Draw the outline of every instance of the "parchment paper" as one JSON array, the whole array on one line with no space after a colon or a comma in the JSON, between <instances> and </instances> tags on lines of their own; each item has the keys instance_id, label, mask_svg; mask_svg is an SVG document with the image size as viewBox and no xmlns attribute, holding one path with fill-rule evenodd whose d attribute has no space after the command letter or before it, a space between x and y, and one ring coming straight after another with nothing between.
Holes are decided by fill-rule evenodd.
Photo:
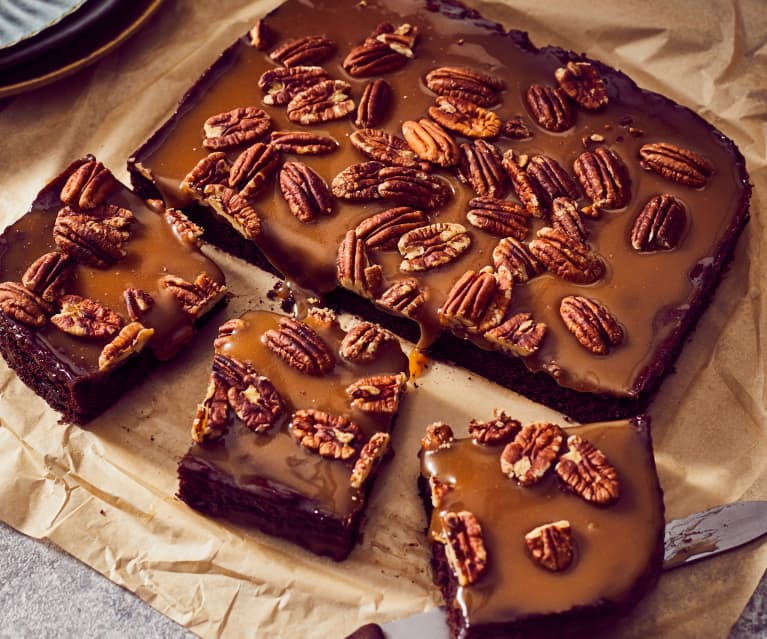
<instances>
[{"instance_id":1,"label":"parchment paper","mask_svg":"<svg viewBox=\"0 0 767 639\"><path fill-rule=\"evenodd\" d=\"M341 637L368 620L382 622L429 608L440 601L429 576L423 514L415 493L417 443L425 425L438 418L459 426L500 406L526 420L557 416L509 392L448 367L433 364L406 401L393 442L398 454L383 472L371 500L363 542L343 565L320 559L288 543L206 519L176 500L176 462L187 448L194 409L205 388L216 324L264 302L272 281L245 264L210 250L226 271L235 299L183 355L157 372L86 429L57 423L58 416L0 363L0 518L29 535L50 540L202 637ZM746 156L755 188L751 223L740 241L737 256L714 299L652 407L656 455L670 519L732 500L767 498L767 430L764 344L767 328L761 292L767 273L763 260L767 189L767 14L762 0L686 0L674 2L572 0L543 3L536 0L483 4L472 1L486 16L528 31L537 44L553 43L578 50L625 70L643 86L662 92L698 111L735 139ZM125 181L125 160L170 113L180 96L226 45L250 27L276 1L222 0L213 3L168 0L151 24L131 41L93 67L50 86L0 103L0 226L21 217L39 189L73 159L92 151ZM614 637L725 637L767 565L767 545L754 544L744 549L667 574L616 633Z\"/></svg>"}]
</instances>

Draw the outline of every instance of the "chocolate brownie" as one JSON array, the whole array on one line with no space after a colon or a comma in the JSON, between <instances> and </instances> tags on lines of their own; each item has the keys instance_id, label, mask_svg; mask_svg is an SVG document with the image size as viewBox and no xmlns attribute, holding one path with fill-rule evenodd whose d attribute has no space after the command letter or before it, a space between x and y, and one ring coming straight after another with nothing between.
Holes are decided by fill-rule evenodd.
<instances>
[{"instance_id":1,"label":"chocolate brownie","mask_svg":"<svg viewBox=\"0 0 767 639\"><path fill-rule=\"evenodd\" d=\"M74 162L40 192L28 213L1 234L0 247L0 352L19 377L67 420L81 425L100 413L124 393L130 385L144 378L156 363L174 356L194 334L197 326L224 297L226 290L222 271L199 251L198 239L202 231L176 209L153 208L115 180L111 172L92 156Z\"/></svg>"},{"instance_id":2,"label":"chocolate brownie","mask_svg":"<svg viewBox=\"0 0 767 639\"><path fill-rule=\"evenodd\" d=\"M380 462L388 452L390 435L407 379L407 360L393 334L365 321L344 332L330 310L314 308L303 321L264 311L253 311L220 326L207 395L199 406L191 433L195 443L179 463L179 497L187 504L207 514L258 527L266 533L286 538L316 553L341 561L348 556L357 538L365 506Z\"/></svg>"}]
</instances>

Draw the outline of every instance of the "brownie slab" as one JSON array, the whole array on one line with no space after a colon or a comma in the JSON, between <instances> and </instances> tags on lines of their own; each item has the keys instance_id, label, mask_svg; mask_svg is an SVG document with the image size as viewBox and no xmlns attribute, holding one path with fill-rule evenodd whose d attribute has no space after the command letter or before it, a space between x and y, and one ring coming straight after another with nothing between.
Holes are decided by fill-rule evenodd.
<instances>
[{"instance_id":1,"label":"brownie slab","mask_svg":"<svg viewBox=\"0 0 767 639\"><path fill-rule=\"evenodd\" d=\"M110 171L90 156L73 163L39 193L29 212L2 233L0 244L0 352L22 380L68 420L81 425L99 414L161 361L178 353L217 304L223 300L226 291L222 271L199 251L198 238L202 231L177 210L155 210L115 180Z\"/></svg>"},{"instance_id":2,"label":"brownie slab","mask_svg":"<svg viewBox=\"0 0 767 639\"><path fill-rule=\"evenodd\" d=\"M253 311L220 327L207 396L199 406L192 432L195 443L179 463L179 498L204 513L259 528L266 533L284 538L339 561L347 558L357 539L366 502L379 464L388 451L391 431L406 381L407 360L393 334L369 323L360 323L346 332L339 327L332 311L313 309L303 322L264 311Z\"/></svg>"}]
</instances>

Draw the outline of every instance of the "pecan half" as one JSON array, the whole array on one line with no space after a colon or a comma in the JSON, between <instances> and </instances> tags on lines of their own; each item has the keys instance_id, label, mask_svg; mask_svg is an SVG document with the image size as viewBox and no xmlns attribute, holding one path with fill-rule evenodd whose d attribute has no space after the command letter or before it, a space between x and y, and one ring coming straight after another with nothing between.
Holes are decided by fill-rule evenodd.
<instances>
[{"instance_id":1,"label":"pecan half","mask_svg":"<svg viewBox=\"0 0 767 639\"><path fill-rule=\"evenodd\" d=\"M266 132L271 126L271 117L264 111L254 106L236 108L232 110L214 115L206 120L203 127L204 135L203 146L208 149L216 151L230 149L241 145L254 142Z\"/></svg>"},{"instance_id":2,"label":"pecan half","mask_svg":"<svg viewBox=\"0 0 767 639\"><path fill-rule=\"evenodd\" d=\"M404 23L396 27L390 23L380 23L367 39L369 41L374 40L385 44L398 53L410 59L414 58L414 54L413 50L418 36L418 28L408 23Z\"/></svg>"},{"instance_id":3,"label":"pecan half","mask_svg":"<svg viewBox=\"0 0 767 639\"><path fill-rule=\"evenodd\" d=\"M347 201L360 201L377 199L381 197L378 191L379 180L379 172L386 166L379 162L371 161L349 166L338 174L331 182L331 190L334 196Z\"/></svg>"},{"instance_id":4,"label":"pecan half","mask_svg":"<svg viewBox=\"0 0 767 639\"><path fill-rule=\"evenodd\" d=\"M466 586L476 583L483 575L487 568L487 553L484 544L481 526L474 514L469 511L441 513L440 517L445 536L445 551L447 560L454 572L460 586Z\"/></svg>"},{"instance_id":5,"label":"pecan half","mask_svg":"<svg viewBox=\"0 0 767 639\"><path fill-rule=\"evenodd\" d=\"M401 280L397 280L376 300L376 304L386 309L391 312L397 313L412 319L416 319L420 313L426 298L424 291L420 287L418 281L411 278Z\"/></svg>"},{"instance_id":6,"label":"pecan half","mask_svg":"<svg viewBox=\"0 0 767 639\"><path fill-rule=\"evenodd\" d=\"M337 46L333 40L319 35L312 35L286 41L274 49L269 56L272 60L287 67L293 67L303 65L315 65L328 59L336 52Z\"/></svg>"},{"instance_id":7,"label":"pecan half","mask_svg":"<svg viewBox=\"0 0 767 639\"><path fill-rule=\"evenodd\" d=\"M214 152L201 159L190 172L183 179L181 185L181 190L199 199L203 197L205 187L211 184L226 184L229 178L230 166L224 152Z\"/></svg>"},{"instance_id":8,"label":"pecan half","mask_svg":"<svg viewBox=\"0 0 767 639\"><path fill-rule=\"evenodd\" d=\"M375 214L360 222L355 230L357 237L363 240L368 248L372 250L392 250L396 249L398 241L403 234L411 230L428 224L428 217L423 211L409 207L395 207Z\"/></svg>"},{"instance_id":9,"label":"pecan half","mask_svg":"<svg viewBox=\"0 0 767 639\"><path fill-rule=\"evenodd\" d=\"M169 224L173 231L174 235L187 244L195 246L199 246L204 230L199 226L191 221L182 210L175 208L167 208L163 214L165 221Z\"/></svg>"},{"instance_id":10,"label":"pecan half","mask_svg":"<svg viewBox=\"0 0 767 639\"><path fill-rule=\"evenodd\" d=\"M574 115L567 95L562 89L534 84L529 87L526 93L526 101L531 114L537 123L546 130L554 132L561 132L570 128L574 122Z\"/></svg>"},{"instance_id":11,"label":"pecan half","mask_svg":"<svg viewBox=\"0 0 767 639\"><path fill-rule=\"evenodd\" d=\"M471 243L471 237L464 226L454 223L434 223L407 232L400 239L398 243L398 250L404 258L400 265L400 270L407 272L422 271L433 269L453 261L468 249Z\"/></svg>"},{"instance_id":12,"label":"pecan half","mask_svg":"<svg viewBox=\"0 0 767 639\"><path fill-rule=\"evenodd\" d=\"M545 201L540 195L537 181L529 174L524 169L518 162L523 160L526 156L518 157L511 148L504 153L502 163L503 167L506 171L510 179L513 188L516 194L527 210L530 215L537 218L541 218L545 217Z\"/></svg>"},{"instance_id":13,"label":"pecan half","mask_svg":"<svg viewBox=\"0 0 767 639\"><path fill-rule=\"evenodd\" d=\"M533 256L551 272L562 279L579 284L587 284L595 282L602 277L605 268L602 260L583 243L578 241L559 230L549 227L544 227L537 232L537 238L529 242L529 249Z\"/></svg>"},{"instance_id":14,"label":"pecan half","mask_svg":"<svg viewBox=\"0 0 767 639\"><path fill-rule=\"evenodd\" d=\"M445 128L473 138L494 138L500 133L502 123L499 117L493 112L465 99L448 96L439 96L434 106L429 107L428 112L430 117Z\"/></svg>"},{"instance_id":15,"label":"pecan half","mask_svg":"<svg viewBox=\"0 0 767 639\"><path fill-rule=\"evenodd\" d=\"M534 561L540 566L553 572L560 572L566 570L572 563L574 556L574 543L572 535L570 522L565 519L535 527L525 535L525 543Z\"/></svg>"},{"instance_id":16,"label":"pecan half","mask_svg":"<svg viewBox=\"0 0 767 639\"><path fill-rule=\"evenodd\" d=\"M365 241L357 237L354 230L350 230L346 234L345 238L339 246L336 263L337 277L339 282L343 287L356 292L361 296L373 299L378 295L383 281L382 267L369 261Z\"/></svg>"},{"instance_id":17,"label":"pecan half","mask_svg":"<svg viewBox=\"0 0 767 639\"><path fill-rule=\"evenodd\" d=\"M349 97L351 87L348 83L338 80L325 80L313 85L297 94L291 99L287 106L287 114L290 121L305 125L309 125L341 119L354 111L355 107L354 101Z\"/></svg>"},{"instance_id":18,"label":"pecan half","mask_svg":"<svg viewBox=\"0 0 767 639\"><path fill-rule=\"evenodd\" d=\"M468 222L474 226L494 235L505 237L511 236L520 240L527 236L529 215L526 209L515 202L488 197L479 197L469 201L466 216Z\"/></svg>"},{"instance_id":19,"label":"pecan half","mask_svg":"<svg viewBox=\"0 0 767 639\"><path fill-rule=\"evenodd\" d=\"M124 290L123 295L126 304L127 314L132 322L136 322L153 307L155 302L153 297L146 290L130 287Z\"/></svg>"},{"instance_id":20,"label":"pecan half","mask_svg":"<svg viewBox=\"0 0 767 639\"><path fill-rule=\"evenodd\" d=\"M241 235L248 240L254 240L259 237L261 230L261 223L259 214L248 202L245 198L240 196L236 191L220 184L213 184L205 187L204 193L207 203Z\"/></svg>"},{"instance_id":21,"label":"pecan half","mask_svg":"<svg viewBox=\"0 0 767 639\"><path fill-rule=\"evenodd\" d=\"M507 176L502 165L502 156L499 150L493 145L480 138L472 143L465 143L460 145L460 156L458 174L461 182L471 185L476 194L481 197L503 197L507 187Z\"/></svg>"},{"instance_id":22,"label":"pecan half","mask_svg":"<svg viewBox=\"0 0 767 639\"><path fill-rule=\"evenodd\" d=\"M608 95L604 81L598 72L591 63L570 61L566 65L555 70L555 77L561 88L566 94L582 107L589 110L596 110L608 104Z\"/></svg>"},{"instance_id":23,"label":"pecan half","mask_svg":"<svg viewBox=\"0 0 767 639\"><path fill-rule=\"evenodd\" d=\"M244 320L237 318L233 318L225 322L219 327L217 336L214 341L214 348L216 353L220 353L223 350L224 346L230 342L231 338L237 331L246 329L248 325Z\"/></svg>"},{"instance_id":24,"label":"pecan half","mask_svg":"<svg viewBox=\"0 0 767 639\"><path fill-rule=\"evenodd\" d=\"M229 424L229 406L227 398L228 385L217 373L211 373L207 390L202 403L198 405L192 428L192 438L196 443L201 444L217 440L225 434Z\"/></svg>"},{"instance_id":25,"label":"pecan half","mask_svg":"<svg viewBox=\"0 0 767 639\"><path fill-rule=\"evenodd\" d=\"M388 344L398 344L397 340L392 333L372 323L364 321L356 324L348 331L342 340L339 349L339 353L344 359L356 363L369 363L377 359L381 351Z\"/></svg>"},{"instance_id":26,"label":"pecan half","mask_svg":"<svg viewBox=\"0 0 767 639\"><path fill-rule=\"evenodd\" d=\"M360 453L352 469L349 482L351 487L355 489L361 489L365 483L375 472L389 449L390 437L388 433L378 432L373 434L360 451Z\"/></svg>"},{"instance_id":27,"label":"pecan half","mask_svg":"<svg viewBox=\"0 0 767 639\"><path fill-rule=\"evenodd\" d=\"M165 290L179 302L186 313L194 318L201 317L217 304L226 293L226 286L217 283L204 272L198 275L193 284L180 277L172 275L166 275L159 279L160 290Z\"/></svg>"},{"instance_id":28,"label":"pecan half","mask_svg":"<svg viewBox=\"0 0 767 639\"><path fill-rule=\"evenodd\" d=\"M128 227L136 219L130 210L109 204L87 212L78 212L67 206L58 212L53 231L55 244L61 251L73 257L76 261L97 268L104 269L128 254L125 246L130 237Z\"/></svg>"},{"instance_id":29,"label":"pecan half","mask_svg":"<svg viewBox=\"0 0 767 639\"><path fill-rule=\"evenodd\" d=\"M538 351L547 331L547 324L535 321L530 313L518 313L509 318L500 325L484 333L484 338L502 351L517 356L526 357Z\"/></svg>"},{"instance_id":30,"label":"pecan half","mask_svg":"<svg viewBox=\"0 0 767 639\"><path fill-rule=\"evenodd\" d=\"M354 147L370 158L389 165L408 167L421 167L422 163L404 140L398 137L379 129L365 128L354 131L349 137L350 141Z\"/></svg>"},{"instance_id":31,"label":"pecan half","mask_svg":"<svg viewBox=\"0 0 767 639\"><path fill-rule=\"evenodd\" d=\"M616 501L620 494L620 486L617 471L610 463L604 453L588 441L576 435L567 438L567 452L562 455L555 469L556 473L567 488L587 501L600 505L608 505Z\"/></svg>"},{"instance_id":32,"label":"pecan half","mask_svg":"<svg viewBox=\"0 0 767 639\"><path fill-rule=\"evenodd\" d=\"M669 143L663 142L661 143L645 144L640 149L640 165L646 170L652 171L669 180L696 188L704 186L708 177L713 173L714 167L705 157L691 150Z\"/></svg>"},{"instance_id":33,"label":"pecan half","mask_svg":"<svg viewBox=\"0 0 767 639\"><path fill-rule=\"evenodd\" d=\"M123 319L116 313L100 303L94 300L75 295L66 295L59 298L60 308L59 312L51 317L51 323L64 332L75 336L96 339L112 338L119 332L123 325Z\"/></svg>"},{"instance_id":34,"label":"pecan half","mask_svg":"<svg viewBox=\"0 0 767 639\"><path fill-rule=\"evenodd\" d=\"M456 97L467 100L484 107L490 107L500 103L501 99L500 93L505 87L503 80L495 76L464 67L450 66L435 68L425 76L425 81L428 88L439 95Z\"/></svg>"},{"instance_id":35,"label":"pecan half","mask_svg":"<svg viewBox=\"0 0 767 639\"><path fill-rule=\"evenodd\" d=\"M503 411L496 408L494 411L494 418L490 420L481 422L476 420L471 420L468 426L468 430L471 437L478 443L482 445L493 446L508 443L521 427L521 423L517 420L510 417Z\"/></svg>"},{"instance_id":36,"label":"pecan half","mask_svg":"<svg viewBox=\"0 0 767 639\"><path fill-rule=\"evenodd\" d=\"M562 196L577 200L579 195L577 186L571 177L557 161L550 157L541 154L531 156L525 168L526 172L535 180L538 194L545 199L547 205L551 205L555 198Z\"/></svg>"},{"instance_id":37,"label":"pecan half","mask_svg":"<svg viewBox=\"0 0 767 639\"><path fill-rule=\"evenodd\" d=\"M449 183L438 177L414 168L394 166L386 166L378 171L378 194L383 198L400 204L422 209L439 209L452 197L452 189Z\"/></svg>"},{"instance_id":38,"label":"pecan half","mask_svg":"<svg viewBox=\"0 0 767 639\"><path fill-rule=\"evenodd\" d=\"M370 77L395 71L403 67L408 61L414 57L413 48L417 35L417 29L408 24L404 24L396 29L391 25L386 23L379 26L374 33L361 44L351 50L342 63L343 68L353 77Z\"/></svg>"},{"instance_id":39,"label":"pecan half","mask_svg":"<svg viewBox=\"0 0 767 639\"><path fill-rule=\"evenodd\" d=\"M392 100L393 92L390 84L386 81L380 78L371 81L366 84L358 104L355 122L356 126L363 128L375 127L382 124L387 114Z\"/></svg>"},{"instance_id":40,"label":"pecan half","mask_svg":"<svg viewBox=\"0 0 767 639\"><path fill-rule=\"evenodd\" d=\"M625 166L619 157L611 150L601 146L592 151L587 151L581 154L574 162L574 170L586 194L593 202L593 209L586 212L593 217L598 217L600 209L605 208L612 209L624 207L628 202L630 197L630 180Z\"/></svg>"},{"instance_id":41,"label":"pecan half","mask_svg":"<svg viewBox=\"0 0 767 639\"><path fill-rule=\"evenodd\" d=\"M482 332L492 329L501 323L510 303L511 295L511 288L501 288L494 274L483 270L479 272L469 270L458 279L451 289L440 311L439 319L441 324L453 328L465 328Z\"/></svg>"},{"instance_id":42,"label":"pecan half","mask_svg":"<svg viewBox=\"0 0 767 639\"><path fill-rule=\"evenodd\" d=\"M255 23L253 27L249 30L248 35L249 44L256 49L260 51L267 51L273 39L273 33L264 19L260 18Z\"/></svg>"},{"instance_id":43,"label":"pecan half","mask_svg":"<svg viewBox=\"0 0 767 639\"><path fill-rule=\"evenodd\" d=\"M403 122L402 127L403 136L410 147L420 159L445 167L454 166L458 163L460 156L458 147L450 135L438 124L424 118L416 122L411 120Z\"/></svg>"},{"instance_id":44,"label":"pecan half","mask_svg":"<svg viewBox=\"0 0 767 639\"><path fill-rule=\"evenodd\" d=\"M610 347L620 345L624 338L624 331L612 313L601 303L593 299L581 296L567 296L561 300L559 312L562 319L569 331L575 336L579 343L594 354L603 355L608 354Z\"/></svg>"},{"instance_id":45,"label":"pecan half","mask_svg":"<svg viewBox=\"0 0 767 639\"><path fill-rule=\"evenodd\" d=\"M556 460L565 437L564 433L560 427L555 424L546 422L539 422L526 425L518 432L513 441L506 445L500 457L500 463L502 472L509 477L515 479L521 486L532 486L540 481Z\"/></svg>"},{"instance_id":46,"label":"pecan half","mask_svg":"<svg viewBox=\"0 0 767 639\"><path fill-rule=\"evenodd\" d=\"M343 416L337 415L314 409L297 410L293 415L289 427L290 431L293 436L301 445L325 458L348 460L356 454L356 448L362 438L362 432L358 425Z\"/></svg>"},{"instance_id":47,"label":"pecan half","mask_svg":"<svg viewBox=\"0 0 767 639\"><path fill-rule=\"evenodd\" d=\"M109 170L102 163L95 160L88 160L75 169L68 177L60 193L60 198L63 203L82 209L93 209L103 204L108 196L117 187L117 181Z\"/></svg>"},{"instance_id":48,"label":"pecan half","mask_svg":"<svg viewBox=\"0 0 767 639\"><path fill-rule=\"evenodd\" d=\"M68 255L55 251L44 254L29 266L22 276L22 284L30 291L38 295L47 302L54 302L62 292L71 271L71 259Z\"/></svg>"},{"instance_id":49,"label":"pecan half","mask_svg":"<svg viewBox=\"0 0 767 639\"><path fill-rule=\"evenodd\" d=\"M346 388L345 392L351 400L351 406L365 412L387 414L394 414L398 411L400 399L407 379L404 373L395 374L378 375L361 378Z\"/></svg>"},{"instance_id":50,"label":"pecan half","mask_svg":"<svg viewBox=\"0 0 767 639\"><path fill-rule=\"evenodd\" d=\"M684 205L674 196L667 194L661 194L653 197L645 204L635 220L631 233L631 244L634 249L642 252L665 249L672 249L676 247L686 222L686 216Z\"/></svg>"},{"instance_id":51,"label":"pecan half","mask_svg":"<svg viewBox=\"0 0 767 639\"><path fill-rule=\"evenodd\" d=\"M279 322L279 328L266 331L261 338L264 345L272 352L293 368L305 374L313 376L325 376L335 368L335 358L331 349L318 333L303 322L290 318L281 318Z\"/></svg>"},{"instance_id":52,"label":"pecan half","mask_svg":"<svg viewBox=\"0 0 767 639\"><path fill-rule=\"evenodd\" d=\"M504 137L516 140L531 138L532 134L523 117L519 115L511 117L511 118L502 122L501 133Z\"/></svg>"},{"instance_id":53,"label":"pecan half","mask_svg":"<svg viewBox=\"0 0 767 639\"><path fill-rule=\"evenodd\" d=\"M429 486L431 502L434 508L441 509L444 503L447 494L454 489L454 485L438 480L433 476L429 476Z\"/></svg>"},{"instance_id":54,"label":"pecan half","mask_svg":"<svg viewBox=\"0 0 767 639\"><path fill-rule=\"evenodd\" d=\"M286 162L280 171L279 180L280 189L292 214L301 222L306 223L314 221L321 216L331 214L333 206L333 200L328 186L324 179L312 169L302 162Z\"/></svg>"},{"instance_id":55,"label":"pecan half","mask_svg":"<svg viewBox=\"0 0 767 639\"><path fill-rule=\"evenodd\" d=\"M450 444L454 439L454 434L452 428L447 424L443 422L435 422L427 426L425 435L421 441L421 449L425 451L433 451Z\"/></svg>"},{"instance_id":56,"label":"pecan half","mask_svg":"<svg viewBox=\"0 0 767 639\"><path fill-rule=\"evenodd\" d=\"M38 328L45 325L47 317L55 310L50 304L33 292L18 283L12 282L2 282L0 286L0 310L11 318L27 326Z\"/></svg>"},{"instance_id":57,"label":"pecan half","mask_svg":"<svg viewBox=\"0 0 767 639\"><path fill-rule=\"evenodd\" d=\"M302 131L275 131L271 133L270 140L270 145L279 151L291 154L300 155L320 155L332 152L338 148L339 144L334 137Z\"/></svg>"},{"instance_id":58,"label":"pecan half","mask_svg":"<svg viewBox=\"0 0 767 639\"><path fill-rule=\"evenodd\" d=\"M588 235L584 222L575 202L569 198L565 197L557 197L552 204L552 208L551 217L553 228L558 230L571 237L578 242L585 243Z\"/></svg>"},{"instance_id":59,"label":"pecan half","mask_svg":"<svg viewBox=\"0 0 767 639\"><path fill-rule=\"evenodd\" d=\"M295 66L288 68L276 68L270 69L263 73L259 79L258 85L266 94L263 99L264 103L271 106L280 106L288 104L296 95L316 84L330 79L329 74L320 66Z\"/></svg>"},{"instance_id":60,"label":"pecan half","mask_svg":"<svg viewBox=\"0 0 767 639\"><path fill-rule=\"evenodd\" d=\"M502 280L509 279L515 282L524 283L544 271L544 267L529 250L525 244L513 237L503 237L494 249L492 255L494 266Z\"/></svg>"},{"instance_id":61,"label":"pecan half","mask_svg":"<svg viewBox=\"0 0 767 639\"><path fill-rule=\"evenodd\" d=\"M153 328L147 328L137 321L133 321L123 327L120 331L101 351L98 361L99 370L103 372L111 370L132 355L141 352L155 332Z\"/></svg>"},{"instance_id":62,"label":"pecan half","mask_svg":"<svg viewBox=\"0 0 767 639\"><path fill-rule=\"evenodd\" d=\"M253 197L262 189L269 179L276 171L279 166L280 158L278 150L270 144L266 144L258 142L250 146L239 154L231 167L228 180L229 187L238 190L240 195L245 198Z\"/></svg>"}]
</instances>

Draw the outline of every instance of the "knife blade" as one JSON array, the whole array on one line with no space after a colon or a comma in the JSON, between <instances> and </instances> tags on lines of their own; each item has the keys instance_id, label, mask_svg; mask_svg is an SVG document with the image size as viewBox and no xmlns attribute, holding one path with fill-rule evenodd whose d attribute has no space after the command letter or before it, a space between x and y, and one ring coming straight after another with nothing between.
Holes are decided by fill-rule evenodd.
<instances>
[{"instance_id":1,"label":"knife blade","mask_svg":"<svg viewBox=\"0 0 767 639\"><path fill-rule=\"evenodd\" d=\"M663 570L670 570L738 547L767 535L767 501L743 501L714 507L667 523L665 527ZM420 639L425 636L434 639L450 639L450 633L447 625L445 609L441 607L387 623L382 626L386 639Z\"/></svg>"}]
</instances>

